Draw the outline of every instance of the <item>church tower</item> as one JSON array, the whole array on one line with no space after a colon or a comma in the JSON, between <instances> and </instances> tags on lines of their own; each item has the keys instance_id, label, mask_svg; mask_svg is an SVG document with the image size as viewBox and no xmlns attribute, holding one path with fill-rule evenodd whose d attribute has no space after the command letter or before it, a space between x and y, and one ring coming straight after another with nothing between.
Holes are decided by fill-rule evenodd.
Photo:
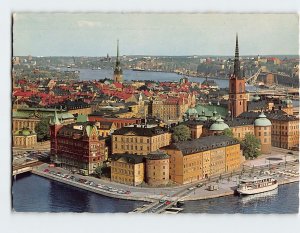
<instances>
[{"instance_id":1,"label":"church tower","mask_svg":"<svg viewBox=\"0 0 300 233\"><path fill-rule=\"evenodd\" d=\"M123 81L123 74L122 69L120 65L119 54L119 40L117 40L117 53L116 64L114 72L114 74L113 78L114 82L122 83Z\"/></svg>"},{"instance_id":2,"label":"church tower","mask_svg":"<svg viewBox=\"0 0 300 233\"><path fill-rule=\"evenodd\" d=\"M233 117L237 117L238 116L242 113L247 111L247 102L245 86L245 81L244 77L241 77L240 66L239 56L238 35L236 35L236 45L235 52L234 67L234 71L229 80L229 92L228 109L231 113Z\"/></svg>"},{"instance_id":3,"label":"church tower","mask_svg":"<svg viewBox=\"0 0 300 233\"><path fill-rule=\"evenodd\" d=\"M58 116L56 110L54 116L52 120L50 120L50 158L52 162L55 162L57 159L57 134L59 130L60 129L61 129L63 125L61 123L58 118Z\"/></svg>"}]
</instances>

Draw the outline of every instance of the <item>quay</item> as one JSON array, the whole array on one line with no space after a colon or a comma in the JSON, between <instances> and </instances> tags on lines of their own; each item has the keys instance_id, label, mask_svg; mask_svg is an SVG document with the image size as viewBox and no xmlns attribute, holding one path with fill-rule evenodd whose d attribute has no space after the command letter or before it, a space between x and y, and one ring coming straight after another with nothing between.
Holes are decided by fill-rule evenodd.
<instances>
[{"instance_id":1,"label":"quay","mask_svg":"<svg viewBox=\"0 0 300 233\"><path fill-rule=\"evenodd\" d=\"M164 213L166 209L171 208L176 205L178 201L187 201L208 199L221 197L230 195L234 195L242 170L232 174L223 174L222 179L216 176L206 180L181 186L157 188L130 186L109 181L110 180L99 179L94 177L84 176L77 174L71 174L78 179L82 178L95 183L110 186L117 189L130 190L130 194L121 194L109 191L58 176L43 171L46 169L71 175L70 171L60 168L49 168L49 164L43 163L33 167L29 172L39 176L69 185L108 197L136 201L144 201L148 203L130 212L131 213ZM282 163L276 165L278 170L273 173L278 181L279 185L295 182L299 182L299 172L296 176L296 169L298 172L299 163L296 161L291 161L284 165ZM262 167L266 169L269 167L265 166L261 166L253 168L246 166L243 172L243 176L247 176L251 174L258 177ZM217 183L218 189L210 192L208 186L213 183ZM293 176L289 176L288 173L293 170L295 172ZM279 177L280 172L284 173Z\"/></svg>"}]
</instances>

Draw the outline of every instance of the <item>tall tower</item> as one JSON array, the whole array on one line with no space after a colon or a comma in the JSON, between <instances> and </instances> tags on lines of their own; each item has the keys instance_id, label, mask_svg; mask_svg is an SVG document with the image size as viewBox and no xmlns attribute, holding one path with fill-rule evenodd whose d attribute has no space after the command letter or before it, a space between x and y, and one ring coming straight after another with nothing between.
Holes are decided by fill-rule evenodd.
<instances>
[{"instance_id":1,"label":"tall tower","mask_svg":"<svg viewBox=\"0 0 300 233\"><path fill-rule=\"evenodd\" d=\"M52 120L50 120L50 158L53 162L57 160L57 134L59 130L62 126L62 125L59 120L58 117L56 110L55 109L55 114Z\"/></svg>"},{"instance_id":2,"label":"tall tower","mask_svg":"<svg viewBox=\"0 0 300 233\"><path fill-rule=\"evenodd\" d=\"M235 52L234 67L234 71L229 80L229 91L228 110L232 112L231 113L233 117L236 117L247 110L247 101L245 87L245 81L244 77L241 77L240 66L239 56L238 35L236 35L236 45Z\"/></svg>"},{"instance_id":3,"label":"tall tower","mask_svg":"<svg viewBox=\"0 0 300 233\"><path fill-rule=\"evenodd\" d=\"M117 40L117 53L116 64L114 72L114 77L113 75L114 82L117 82L122 83L123 81L123 74L122 69L120 65L119 54L119 40Z\"/></svg>"}]
</instances>

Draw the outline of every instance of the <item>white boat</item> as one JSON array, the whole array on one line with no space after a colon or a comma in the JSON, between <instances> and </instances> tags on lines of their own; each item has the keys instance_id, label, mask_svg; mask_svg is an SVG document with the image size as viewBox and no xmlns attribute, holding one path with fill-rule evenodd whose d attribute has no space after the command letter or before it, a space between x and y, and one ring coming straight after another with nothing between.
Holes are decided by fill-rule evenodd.
<instances>
[{"instance_id":1,"label":"white boat","mask_svg":"<svg viewBox=\"0 0 300 233\"><path fill-rule=\"evenodd\" d=\"M277 188L278 188L278 184L277 180L270 176L265 176L263 177L257 177L246 179L241 179L239 186L238 184L237 192L240 194L245 195L249 195L261 193L273 190Z\"/></svg>"},{"instance_id":2,"label":"white boat","mask_svg":"<svg viewBox=\"0 0 300 233\"><path fill-rule=\"evenodd\" d=\"M183 208L182 208L170 207L172 208L167 208L164 213L165 214L177 214L183 210Z\"/></svg>"}]
</instances>

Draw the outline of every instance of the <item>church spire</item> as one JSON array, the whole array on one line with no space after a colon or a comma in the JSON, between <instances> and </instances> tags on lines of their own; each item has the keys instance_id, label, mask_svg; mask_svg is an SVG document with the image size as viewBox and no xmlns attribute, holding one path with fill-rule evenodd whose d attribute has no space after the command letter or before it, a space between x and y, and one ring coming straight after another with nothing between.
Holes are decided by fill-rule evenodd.
<instances>
[{"instance_id":1,"label":"church spire","mask_svg":"<svg viewBox=\"0 0 300 233\"><path fill-rule=\"evenodd\" d=\"M117 55L116 62L116 66L117 68L120 64L119 57L119 39L117 39Z\"/></svg>"},{"instance_id":2,"label":"church spire","mask_svg":"<svg viewBox=\"0 0 300 233\"><path fill-rule=\"evenodd\" d=\"M236 77L240 77L240 69L239 54L238 38L238 34L236 34L236 43L235 52L234 67L234 76Z\"/></svg>"},{"instance_id":3,"label":"church spire","mask_svg":"<svg viewBox=\"0 0 300 233\"><path fill-rule=\"evenodd\" d=\"M61 124L58 118L57 112L55 109L54 119L53 117L52 124L56 125L60 125Z\"/></svg>"}]
</instances>

